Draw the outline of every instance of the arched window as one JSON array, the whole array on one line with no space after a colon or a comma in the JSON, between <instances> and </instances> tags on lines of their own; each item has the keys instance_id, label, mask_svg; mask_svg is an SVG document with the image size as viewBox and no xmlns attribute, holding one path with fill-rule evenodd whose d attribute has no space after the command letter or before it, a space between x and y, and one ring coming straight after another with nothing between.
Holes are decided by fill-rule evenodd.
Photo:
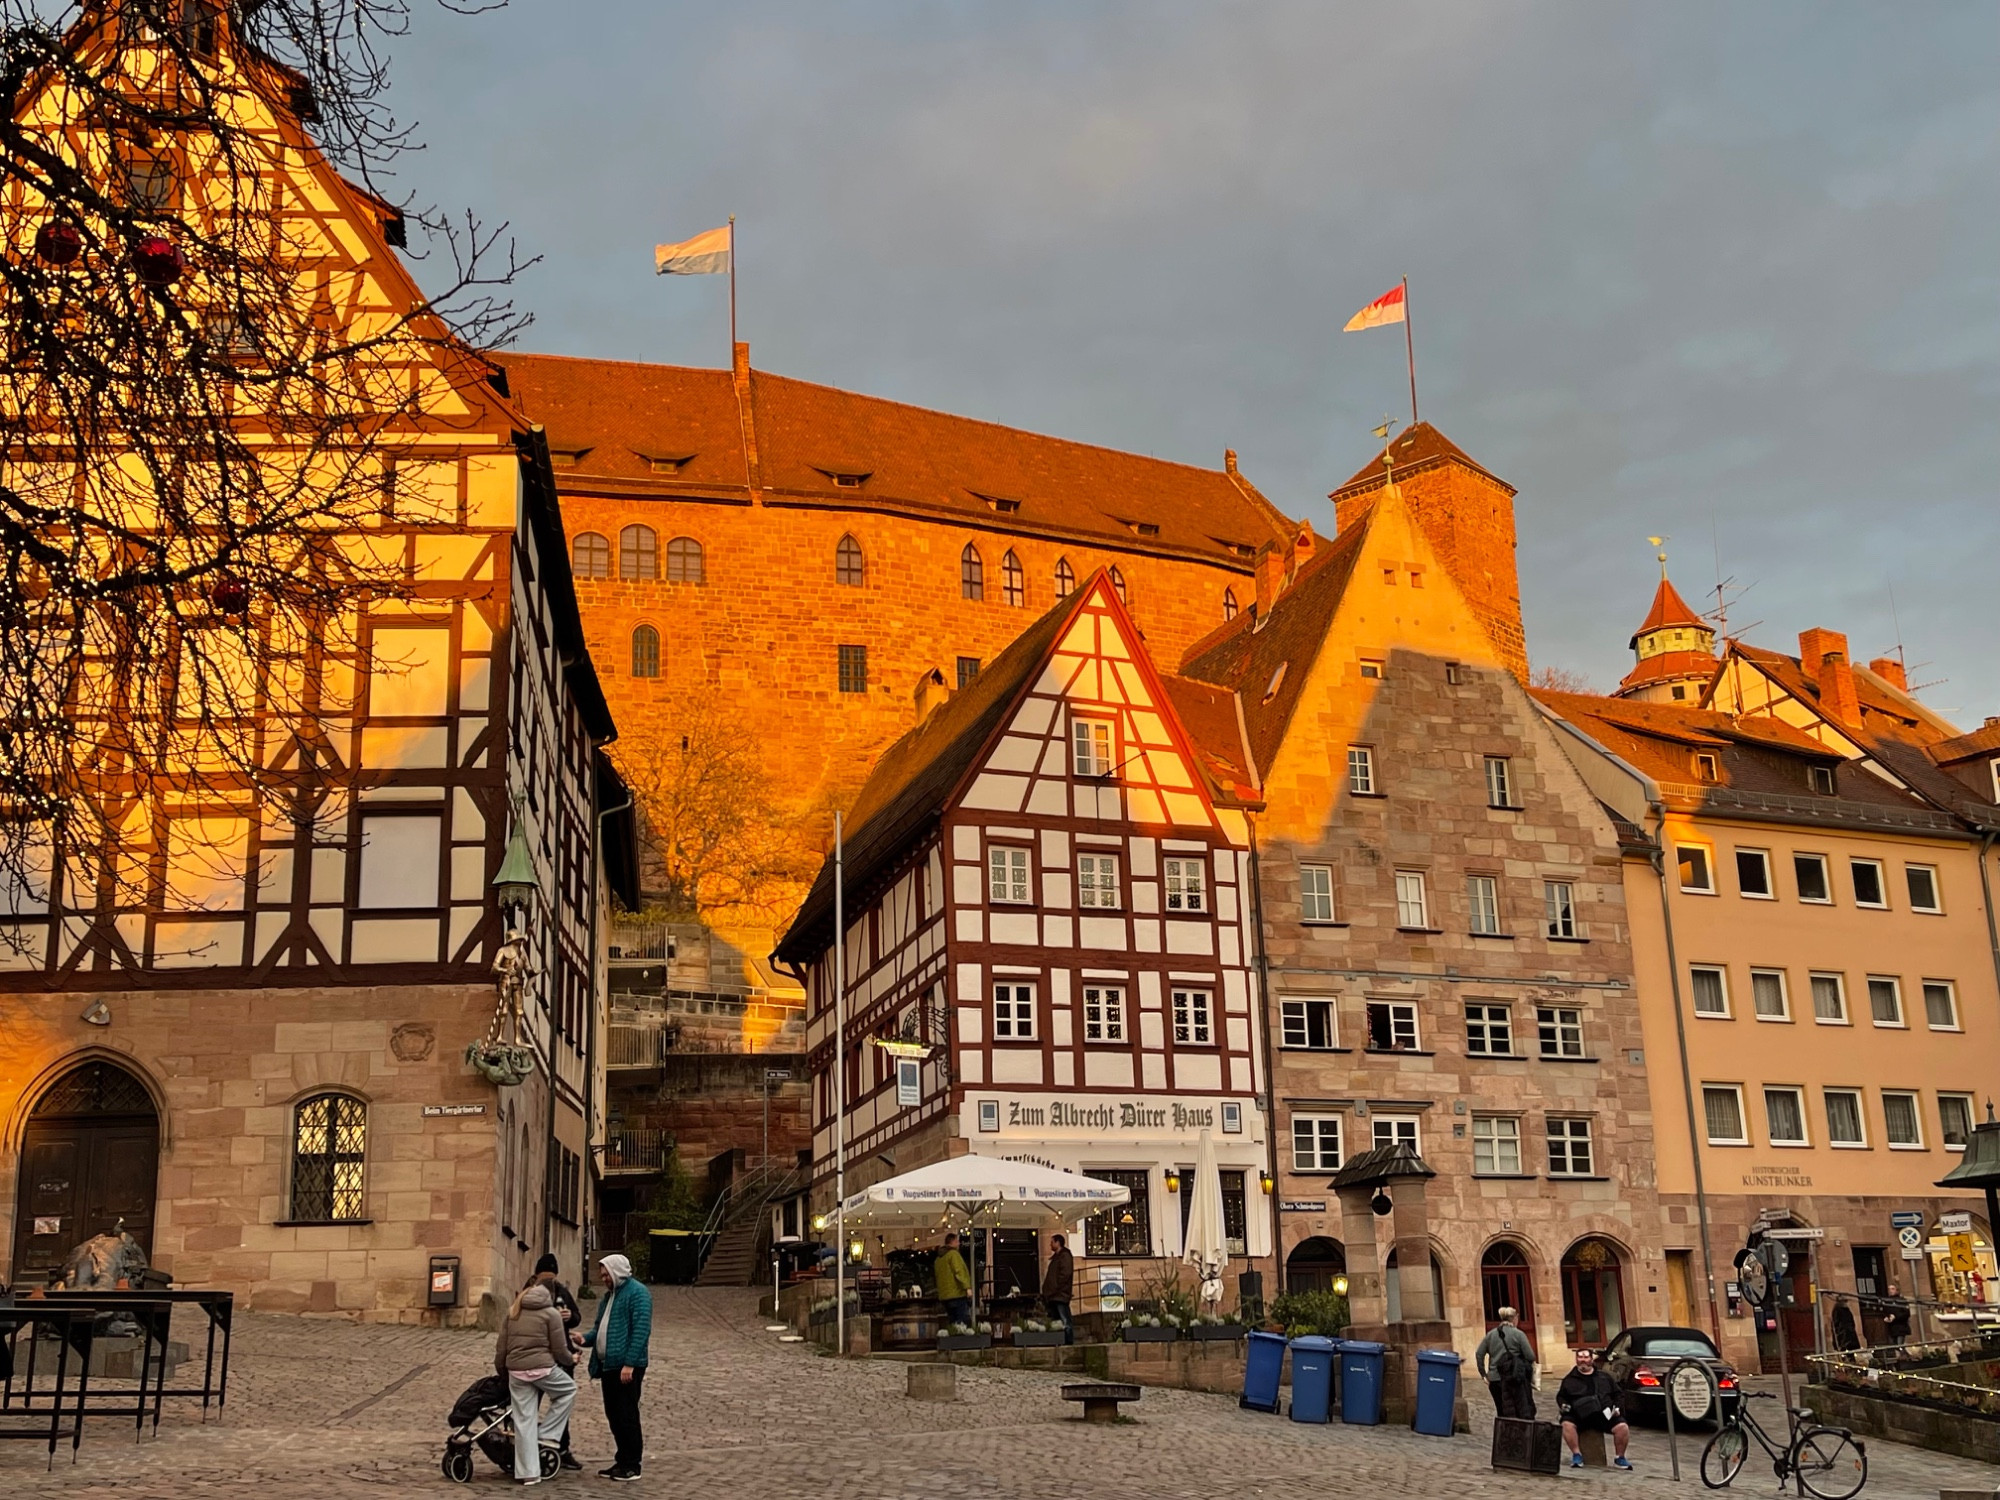
<instances>
[{"instance_id":1,"label":"arched window","mask_svg":"<svg viewBox=\"0 0 2000 1500\"><path fill-rule=\"evenodd\" d=\"M365 1157L366 1105L349 1095L328 1093L304 1100L296 1110L292 1180L292 1219L307 1222L331 1222L364 1218L363 1174Z\"/></svg>"},{"instance_id":2,"label":"arched window","mask_svg":"<svg viewBox=\"0 0 2000 1500\"><path fill-rule=\"evenodd\" d=\"M1222 604L1223 617L1225 621L1233 620L1239 612L1238 602L1232 589L1225 589Z\"/></svg>"},{"instance_id":3,"label":"arched window","mask_svg":"<svg viewBox=\"0 0 2000 1500\"><path fill-rule=\"evenodd\" d=\"M660 673L660 636L654 627L641 624L632 634L632 675L636 678L657 678Z\"/></svg>"},{"instance_id":4,"label":"arched window","mask_svg":"<svg viewBox=\"0 0 2000 1500\"><path fill-rule=\"evenodd\" d=\"M1386 1299L1390 1322L1403 1322L1401 1277L1398 1268L1398 1252L1392 1248L1387 1257L1384 1274ZM1432 1311L1428 1316L1432 1318L1444 1318L1444 1284L1442 1266L1433 1252L1428 1258Z\"/></svg>"},{"instance_id":5,"label":"arched window","mask_svg":"<svg viewBox=\"0 0 2000 1500\"><path fill-rule=\"evenodd\" d=\"M619 578L626 581L651 580L658 577L658 554L657 533L651 528L640 524L624 527L620 534L619 557Z\"/></svg>"},{"instance_id":6,"label":"arched window","mask_svg":"<svg viewBox=\"0 0 2000 1500\"><path fill-rule=\"evenodd\" d=\"M1023 607L1026 602L1025 572L1015 553L1010 549L1003 558L1002 568L1003 578L1003 596L1005 603L1011 607Z\"/></svg>"},{"instance_id":7,"label":"arched window","mask_svg":"<svg viewBox=\"0 0 2000 1500\"><path fill-rule=\"evenodd\" d=\"M1289 1290L1303 1292L1334 1290L1335 1278L1344 1278L1346 1270L1344 1249L1337 1240L1316 1236L1300 1242L1287 1257L1286 1284Z\"/></svg>"},{"instance_id":8,"label":"arched window","mask_svg":"<svg viewBox=\"0 0 2000 1500\"><path fill-rule=\"evenodd\" d=\"M1054 575L1055 594L1058 599L1066 598L1074 591L1076 583L1074 571L1067 558L1063 557L1058 560Z\"/></svg>"},{"instance_id":9,"label":"arched window","mask_svg":"<svg viewBox=\"0 0 2000 1500\"><path fill-rule=\"evenodd\" d=\"M975 545L968 542L961 555L961 592L964 599L980 602L984 597L983 563Z\"/></svg>"},{"instance_id":10,"label":"arched window","mask_svg":"<svg viewBox=\"0 0 2000 1500\"><path fill-rule=\"evenodd\" d=\"M865 581L865 558L860 546L851 534L842 536L836 550L836 582L846 586L861 586Z\"/></svg>"},{"instance_id":11,"label":"arched window","mask_svg":"<svg viewBox=\"0 0 2000 1500\"><path fill-rule=\"evenodd\" d=\"M1120 569L1114 565L1109 569L1109 579L1121 602L1130 604L1126 584Z\"/></svg>"},{"instance_id":12,"label":"arched window","mask_svg":"<svg viewBox=\"0 0 2000 1500\"><path fill-rule=\"evenodd\" d=\"M574 577L586 579L601 579L610 577L610 544L606 536L594 532L584 532L577 535L573 544L572 569Z\"/></svg>"},{"instance_id":13,"label":"arched window","mask_svg":"<svg viewBox=\"0 0 2000 1500\"><path fill-rule=\"evenodd\" d=\"M1602 1237L1588 1237L1575 1243L1562 1258L1560 1270L1563 1291L1565 1334L1572 1347L1586 1343L1601 1347L1625 1328L1621 1257L1617 1246Z\"/></svg>"},{"instance_id":14,"label":"arched window","mask_svg":"<svg viewBox=\"0 0 2000 1500\"><path fill-rule=\"evenodd\" d=\"M704 583L704 552L700 543L691 538L683 536L674 538L668 543L666 581L699 584Z\"/></svg>"},{"instance_id":15,"label":"arched window","mask_svg":"<svg viewBox=\"0 0 2000 1500\"><path fill-rule=\"evenodd\" d=\"M1532 1268L1522 1248L1510 1241L1499 1241L1488 1247L1482 1258L1481 1267L1482 1296L1485 1324L1488 1329L1498 1325L1500 1308L1509 1307L1516 1310L1520 1327L1533 1344L1537 1338L1534 1313Z\"/></svg>"}]
</instances>

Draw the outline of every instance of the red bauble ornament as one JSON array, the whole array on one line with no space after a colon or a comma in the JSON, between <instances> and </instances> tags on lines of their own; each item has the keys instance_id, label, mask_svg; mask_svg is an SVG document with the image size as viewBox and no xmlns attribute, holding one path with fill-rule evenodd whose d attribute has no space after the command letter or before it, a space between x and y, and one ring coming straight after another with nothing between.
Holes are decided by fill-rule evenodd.
<instances>
[{"instance_id":1,"label":"red bauble ornament","mask_svg":"<svg viewBox=\"0 0 2000 1500\"><path fill-rule=\"evenodd\" d=\"M246 584L238 580L224 579L215 584L211 593L211 601L218 612L225 615L241 615L247 613L250 606L250 590Z\"/></svg>"},{"instance_id":2,"label":"red bauble ornament","mask_svg":"<svg viewBox=\"0 0 2000 1500\"><path fill-rule=\"evenodd\" d=\"M35 253L44 261L57 266L65 266L77 259L82 249L82 235L74 225L65 222L55 221L43 225L37 232L35 240Z\"/></svg>"},{"instance_id":3,"label":"red bauble ornament","mask_svg":"<svg viewBox=\"0 0 2000 1500\"><path fill-rule=\"evenodd\" d=\"M149 286L161 288L171 285L181 277L185 265L182 255L174 245L164 237L154 235L141 238L134 247L133 254L134 269L140 280Z\"/></svg>"}]
</instances>

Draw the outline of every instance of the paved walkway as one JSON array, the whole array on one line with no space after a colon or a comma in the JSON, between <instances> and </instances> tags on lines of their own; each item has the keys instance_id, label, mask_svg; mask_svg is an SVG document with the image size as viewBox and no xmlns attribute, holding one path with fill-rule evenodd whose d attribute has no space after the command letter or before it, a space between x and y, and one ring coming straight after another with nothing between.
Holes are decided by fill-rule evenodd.
<instances>
[{"instance_id":1,"label":"paved walkway","mask_svg":"<svg viewBox=\"0 0 2000 1500\"><path fill-rule=\"evenodd\" d=\"M1240 1410L1230 1397L1150 1389L1127 1426L1085 1427L1058 1395L1059 1378L1032 1372L961 1370L959 1402L946 1407L908 1402L900 1363L830 1360L764 1330L750 1290L657 1290L657 1323L643 1413L650 1443L643 1482L616 1492L590 1474L566 1477L551 1493L758 1496L1060 1500L1321 1500L1330 1492L1471 1500L1547 1500L1563 1485L1583 1500L1609 1490L1641 1500L1698 1497L1699 1438L1683 1447L1684 1484L1670 1483L1664 1433L1640 1431L1632 1444L1637 1475L1595 1471L1549 1479L1492 1472L1486 1435L1425 1439L1402 1429L1309 1426ZM462 1388L491 1368L492 1336L252 1315L240 1319L227 1418L202 1427L185 1403L170 1403L157 1437L134 1443L129 1422L95 1422L74 1466L64 1450L50 1473L38 1444L0 1444L0 1494L137 1497L454 1495L437 1470L447 1411ZM1940 1487L1994 1487L1998 1469L1876 1442L1864 1500L1934 1500ZM578 1405L577 1451L594 1469L609 1461L608 1435L593 1391ZM500 1495L508 1481L481 1457L471 1494ZM1739 1489L1757 1500L1775 1493L1769 1472L1746 1467Z\"/></svg>"}]
</instances>

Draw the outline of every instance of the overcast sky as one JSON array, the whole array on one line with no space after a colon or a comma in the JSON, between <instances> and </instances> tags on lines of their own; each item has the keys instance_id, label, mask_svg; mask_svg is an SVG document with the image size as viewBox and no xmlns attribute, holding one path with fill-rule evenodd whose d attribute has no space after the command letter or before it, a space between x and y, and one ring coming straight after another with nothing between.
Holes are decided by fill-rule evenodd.
<instances>
[{"instance_id":1,"label":"overcast sky","mask_svg":"<svg viewBox=\"0 0 2000 1500\"><path fill-rule=\"evenodd\" d=\"M1845 629L1863 661L1902 640L1927 702L1971 727L2000 708L1994 565L2000 554L2000 9L1993 4L1509 3L799 3L518 0L476 19L423 8L397 56L396 103L429 144L404 175L419 196L511 221L524 251L543 256L517 294L537 318L523 348L689 364L725 362L726 281L652 277L651 247L739 217L740 327L761 369L1211 467L1228 447L1276 504L1330 527L1325 493L1368 459L1382 415L1409 416L1400 329L1342 334L1349 314L1409 275L1422 415L1519 490L1520 564L1531 656L1613 686L1657 576L1646 535L1668 532L1675 581L1696 602L1721 569L1748 588L1730 614L1759 644L1793 650L1802 627Z\"/></svg>"}]
</instances>

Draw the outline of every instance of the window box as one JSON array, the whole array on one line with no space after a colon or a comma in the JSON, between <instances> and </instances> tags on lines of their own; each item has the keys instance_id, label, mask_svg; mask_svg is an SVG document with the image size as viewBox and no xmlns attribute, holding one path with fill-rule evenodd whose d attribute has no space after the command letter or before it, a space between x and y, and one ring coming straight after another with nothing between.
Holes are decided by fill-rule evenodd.
<instances>
[{"instance_id":1,"label":"window box","mask_svg":"<svg viewBox=\"0 0 2000 1500\"><path fill-rule=\"evenodd\" d=\"M940 1333L936 1341L936 1349L940 1352L948 1352L985 1349L992 1347L992 1336L990 1332L974 1332L976 1333L955 1335Z\"/></svg>"},{"instance_id":2,"label":"window box","mask_svg":"<svg viewBox=\"0 0 2000 1500\"><path fill-rule=\"evenodd\" d=\"M1017 1327L1012 1332L1012 1344L1017 1347L1058 1347L1065 1343L1066 1335L1064 1330L1060 1328L1033 1330Z\"/></svg>"},{"instance_id":3,"label":"window box","mask_svg":"<svg viewBox=\"0 0 2000 1500\"><path fill-rule=\"evenodd\" d=\"M1181 1329L1172 1324L1154 1325L1127 1324L1120 1329L1122 1341L1135 1343L1144 1342L1177 1342L1181 1336Z\"/></svg>"},{"instance_id":4,"label":"window box","mask_svg":"<svg viewBox=\"0 0 2000 1500\"><path fill-rule=\"evenodd\" d=\"M1188 1338L1197 1341L1235 1340L1245 1337L1249 1331L1246 1325L1229 1323L1221 1324L1198 1324L1190 1325L1186 1332Z\"/></svg>"}]
</instances>

